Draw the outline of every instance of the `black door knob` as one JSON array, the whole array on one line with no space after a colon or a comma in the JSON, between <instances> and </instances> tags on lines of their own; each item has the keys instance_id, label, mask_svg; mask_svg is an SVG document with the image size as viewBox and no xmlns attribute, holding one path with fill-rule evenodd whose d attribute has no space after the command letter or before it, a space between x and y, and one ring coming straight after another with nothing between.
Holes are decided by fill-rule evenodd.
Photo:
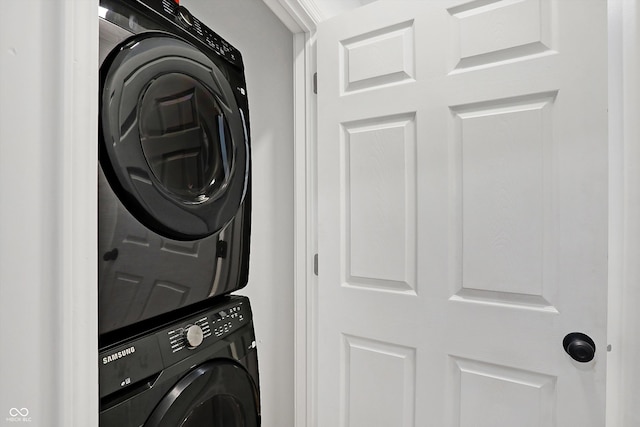
<instances>
[{"instance_id":1,"label":"black door knob","mask_svg":"<svg viewBox=\"0 0 640 427\"><path fill-rule=\"evenodd\" d=\"M591 361L595 357L596 346L593 340L588 336L582 333L574 332L565 336L563 342L563 346L566 352L575 360L579 362L584 363Z\"/></svg>"}]
</instances>

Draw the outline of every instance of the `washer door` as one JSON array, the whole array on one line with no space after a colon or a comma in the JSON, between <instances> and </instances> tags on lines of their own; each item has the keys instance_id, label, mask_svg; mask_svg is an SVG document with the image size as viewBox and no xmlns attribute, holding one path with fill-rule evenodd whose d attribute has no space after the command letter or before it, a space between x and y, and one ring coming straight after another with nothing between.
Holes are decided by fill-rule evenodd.
<instances>
[{"instance_id":1,"label":"washer door","mask_svg":"<svg viewBox=\"0 0 640 427\"><path fill-rule=\"evenodd\" d=\"M216 233L233 218L245 197L249 173L249 146L243 112L238 107L231 87L223 73L209 57L189 43L170 34L151 32L135 36L125 42L106 59L101 69L101 104L100 108L101 132L100 162L110 184L127 209L144 225L164 236L181 240L194 240Z\"/></svg>"},{"instance_id":2,"label":"washer door","mask_svg":"<svg viewBox=\"0 0 640 427\"><path fill-rule=\"evenodd\" d=\"M252 379L246 370L231 361L219 360L206 363L197 367L179 381L165 396L151 414L144 427L260 427L257 392Z\"/></svg>"}]
</instances>

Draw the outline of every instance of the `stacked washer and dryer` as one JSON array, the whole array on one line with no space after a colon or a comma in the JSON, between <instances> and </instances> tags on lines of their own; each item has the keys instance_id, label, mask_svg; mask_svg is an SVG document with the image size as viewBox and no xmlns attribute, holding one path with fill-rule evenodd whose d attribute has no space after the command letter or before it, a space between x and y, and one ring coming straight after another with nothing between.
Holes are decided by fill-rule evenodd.
<instances>
[{"instance_id":1,"label":"stacked washer and dryer","mask_svg":"<svg viewBox=\"0 0 640 427\"><path fill-rule=\"evenodd\" d=\"M259 427L260 407L256 343L249 299L230 294L246 286L248 275L251 205L250 142L248 105L242 57L238 51L179 4L179 0L100 0L99 249L99 305L100 427L187 427L228 426Z\"/></svg>"}]
</instances>

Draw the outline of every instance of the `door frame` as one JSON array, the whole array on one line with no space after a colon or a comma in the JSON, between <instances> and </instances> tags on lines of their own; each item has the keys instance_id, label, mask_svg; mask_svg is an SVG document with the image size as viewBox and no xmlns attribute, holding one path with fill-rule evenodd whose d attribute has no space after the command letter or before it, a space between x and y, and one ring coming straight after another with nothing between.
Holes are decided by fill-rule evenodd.
<instances>
[{"instance_id":1,"label":"door frame","mask_svg":"<svg viewBox=\"0 0 640 427\"><path fill-rule=\"evenodd\" d=\"M608 0L609 10L609 60L610 166L610 188L609 287L609 321L608 330L610 349L607 368L607 427L630 427L640 423L640 415L634 412L633 397L640 393L640 387L636 385L640 377L640 370L634 360L634 356L640 349L640 336L636 333L640 323L640 315L636 308L640 302L640 288L637 284L640 276L640 269L637 260L640 255L640 176L640 153L637 142L640 138L640 127L636 124L640 106L640 8L636 2L624 0Z\"/></svg>"},{"instance_id":2,"label":"door frame","mask_svg":"<svg viewBox=\"0 0 640 427\"><path fill-rule=\"evenodd\" d=\"M640 393L639 381L629 380L629 374L640 380L640 369L635 367L633 355L640 350L640 336L632 332L640 326L640 312L634 309L640 302L640 287L634 285L634 279L640 277L640 267L634 267L640 257L640 234L630 234L636 229L640 230L640 150L633 147L640 138L640 126L634 125L634 118L640 111L640 5L624 0L606 0L608 4L609 37L609 143L609 298L607 384L607 427L631 427L640 418L632 412L634 406L633 397ZM314 92L314 75L316 68L315 32L317 24L324 19L314 0L264 0L267 4L294 34L294 222L294 349L295 353L294 380L294 417L296 427L316 427L316 344L318 323L317 316L317 198L316 165L317 141L316 126L316 98Z\"/></svg>"}]
</instances>

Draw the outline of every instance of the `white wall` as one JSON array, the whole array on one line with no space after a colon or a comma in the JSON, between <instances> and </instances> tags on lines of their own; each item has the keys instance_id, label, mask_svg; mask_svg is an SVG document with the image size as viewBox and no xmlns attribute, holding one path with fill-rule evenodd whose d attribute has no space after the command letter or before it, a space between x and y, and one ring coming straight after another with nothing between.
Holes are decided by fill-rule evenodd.
<instances>
[{"instance_id":1,"label":"white wall","mask_svg":"<svg viewBox=\"0 0 640 427\"><path fill-rule=\"evenodd\" d=\"M96 222L98 45L97 0L27 0L19 2L3 2L0 17L0 426L13 425L83 427L98 426L97 380L97 349ZM29 422L13 422L19 409Z\"/></svg>"},{"instance_id":2,"label":"white wall","mask_svg":"<svg viewBox=\"0 0 640 427\"><path fill-rule=\"evenodd\" d=\"M294 372L293 327L293 273L294 269L293 238L293 176L294 140L293 131L293 35L260 0L182 0L181 4L187 7L193 14L241 51L245 62L251 121L253 168L253 199L250 277L248 286L239 293L250 297L254 311L261 380L263 427L293 426L293 378Z\"/></svg>"}]
</instances>

